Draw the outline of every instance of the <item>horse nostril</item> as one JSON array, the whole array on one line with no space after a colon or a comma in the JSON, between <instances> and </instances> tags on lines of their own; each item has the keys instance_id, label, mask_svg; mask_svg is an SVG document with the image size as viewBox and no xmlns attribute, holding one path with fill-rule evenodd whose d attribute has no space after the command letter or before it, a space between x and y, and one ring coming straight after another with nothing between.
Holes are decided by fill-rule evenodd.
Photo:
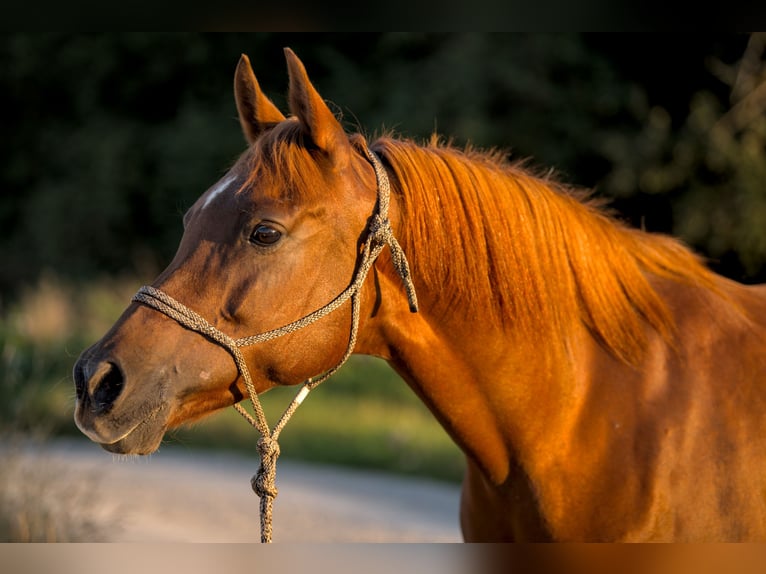
<instances>
[{"instance_id":1,"label":"horse nostril","mask_svg":"<svg viewBox=\"0 0 766 574\"><path fill-rule=\"evenodd\" d=\"M84 398L87 391L87 382L82 358L76 362L73 371L73 375L77 400L81 402Z\"/></svg>"},{"instance_id":2,"label":"horse nostril","mask_svg":"<svg viewBox=\"0 0 766 574\"><path fill-rule=\"evenodd\" d=\"M114 363L108 362L105 369L99 369L100 381L94 381L95 385L95 389L93 393L93 407L97 414L102 414L108 412L121 392L124 385L124 379L123 374L119 366Z\"/></svg>"}]
</instances>

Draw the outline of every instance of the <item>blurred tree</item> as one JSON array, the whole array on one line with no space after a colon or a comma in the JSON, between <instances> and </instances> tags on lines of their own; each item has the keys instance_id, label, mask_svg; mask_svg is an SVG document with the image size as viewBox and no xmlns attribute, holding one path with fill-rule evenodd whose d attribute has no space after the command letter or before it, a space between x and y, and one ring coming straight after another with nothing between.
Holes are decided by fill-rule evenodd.
<instances>
[{"instance_id":1,"label":"blurred tree","mask_svg":"<svg viewBox=\"0 0 766 574\"><path fill-rule=\"evenodd\" d=\"M766 61L766 33L751 34L743 51L731 65L714 56L706 59L709 70L727 90L712 88L698 91L691 97L680 127L674 126L671 115L664 107L656 106L648 111L641 133L629 144L618 142L603 149L613 166L606 179L606 186L613 195L634 196L640 193L670 197L673 212L674 232L712 257L712 265L727 274L740 279L766 281Z\"/></svg>"}]
</instances>

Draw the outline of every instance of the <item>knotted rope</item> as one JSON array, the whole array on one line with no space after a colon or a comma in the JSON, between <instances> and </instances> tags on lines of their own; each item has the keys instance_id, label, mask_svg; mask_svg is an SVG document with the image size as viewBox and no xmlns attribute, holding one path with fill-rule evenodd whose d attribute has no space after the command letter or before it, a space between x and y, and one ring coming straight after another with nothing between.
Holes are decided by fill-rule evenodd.
<instances>
[{"instance_id":1,"label":"knotted rope","mask_svg":"<svg viewBox=\"0 0 766 574\"><path fill-rule=\"evenodd\" d=\"M257 335L234 339L219 330L198 314L160 290L150 286L142 286L131 300L149 306L173 319L181 325L206 337L223 347L230 353L247 388L254 413L253 417L240 403L233 406L261 435L257 445L260 461L259 469L251 480L251 486L260 499L261 542L271 542L273 501L278 492L276 485L276 462L280 453L278 437L289 419L311 390L329 378L343 366L355 348L358 332L361 288L375 261L385 247L389 247L393 264L405 287L411 312L417 312L418 304L408 262L402 249L393 234L388 216L390 186L386 172L376 155L366 148L366 155L374 168L377 184L377 204L368 225L368 232L357 269L351 284L331 302L300 319L281 327ZM350 298L352 315L349 339L346 351L336 366L315 378L309 378L286 409L274 428L270 430L250 373L240 349L246 346L271 340L304 328L339 308Z\"/></svg>"}]
</instances>

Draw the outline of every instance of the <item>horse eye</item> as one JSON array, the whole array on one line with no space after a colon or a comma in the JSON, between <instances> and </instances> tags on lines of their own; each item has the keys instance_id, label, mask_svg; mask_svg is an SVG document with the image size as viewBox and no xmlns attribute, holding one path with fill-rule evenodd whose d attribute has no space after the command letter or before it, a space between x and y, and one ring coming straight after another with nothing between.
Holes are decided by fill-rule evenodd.
<instances>
[{"instance_id":1,"label":"horse eye","mask_svg":"<svg viewBox=\"0 0 766 574\"><path fill-rule=\"evenodd\" d=\"M250 241L256 245L265 246L271 246L277 243L281 239L282 233L278 230L266 224L258 224L250 236Z\"/></svg>"}]
</instances>

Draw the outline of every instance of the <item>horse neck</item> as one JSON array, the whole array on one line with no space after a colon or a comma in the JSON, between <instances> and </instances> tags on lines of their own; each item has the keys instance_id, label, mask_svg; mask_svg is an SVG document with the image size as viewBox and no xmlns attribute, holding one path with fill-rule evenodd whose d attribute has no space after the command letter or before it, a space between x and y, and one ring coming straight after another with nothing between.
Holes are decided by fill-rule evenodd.
<instances>
[{"instance_id":1,"label":"horse neck","mask_svg":"<svg viewBox=\"0 0 766 574\"><path fill-rule=\"evenodd\" d=\"M493 479L501 481L508 472L511 454L542 444L570 419L578 407L578 386L585 385L574 368L596 352L613 356L623 369L640 361L650 337L671 338L672 318L647 278L652 275L706 279L694 257L677 243L623 227L596 208L552 184L489 157L436 147L424 150L412 144L385 140L374 145L389 165L393 189L392 220L412 265L421 308L419 315L410 315L401 300L400 286L383 260L380 265L377 301L382 302L370 324L379 326L367 352L387 358L428 406L462 449L472 455Z\"/></svg>"},{"instance_id":2,"label":"horse neck","mask_svg":"<svg viewBox=\"0 0 766 574\"><path fill-rule=\"evenodd\" d=\"M576 410L578 382L567 362L557 363L529 341L481 319L466 321L458 314L451 316L435 309L428 301L439 295L423 291L419 293L422 303L420 313L411 314L405 306L388 303L401 297L401 289L393 277L380 272L377 283L379 306L373 317L367 319L357 351L384 358L418 395L458 446L497 484L502 483L518 460L558 436L556 429L564 428ZM569 346L577 354L580 346L589 347L589 339L584 330Z\"/></svg>"}]
</instances>

